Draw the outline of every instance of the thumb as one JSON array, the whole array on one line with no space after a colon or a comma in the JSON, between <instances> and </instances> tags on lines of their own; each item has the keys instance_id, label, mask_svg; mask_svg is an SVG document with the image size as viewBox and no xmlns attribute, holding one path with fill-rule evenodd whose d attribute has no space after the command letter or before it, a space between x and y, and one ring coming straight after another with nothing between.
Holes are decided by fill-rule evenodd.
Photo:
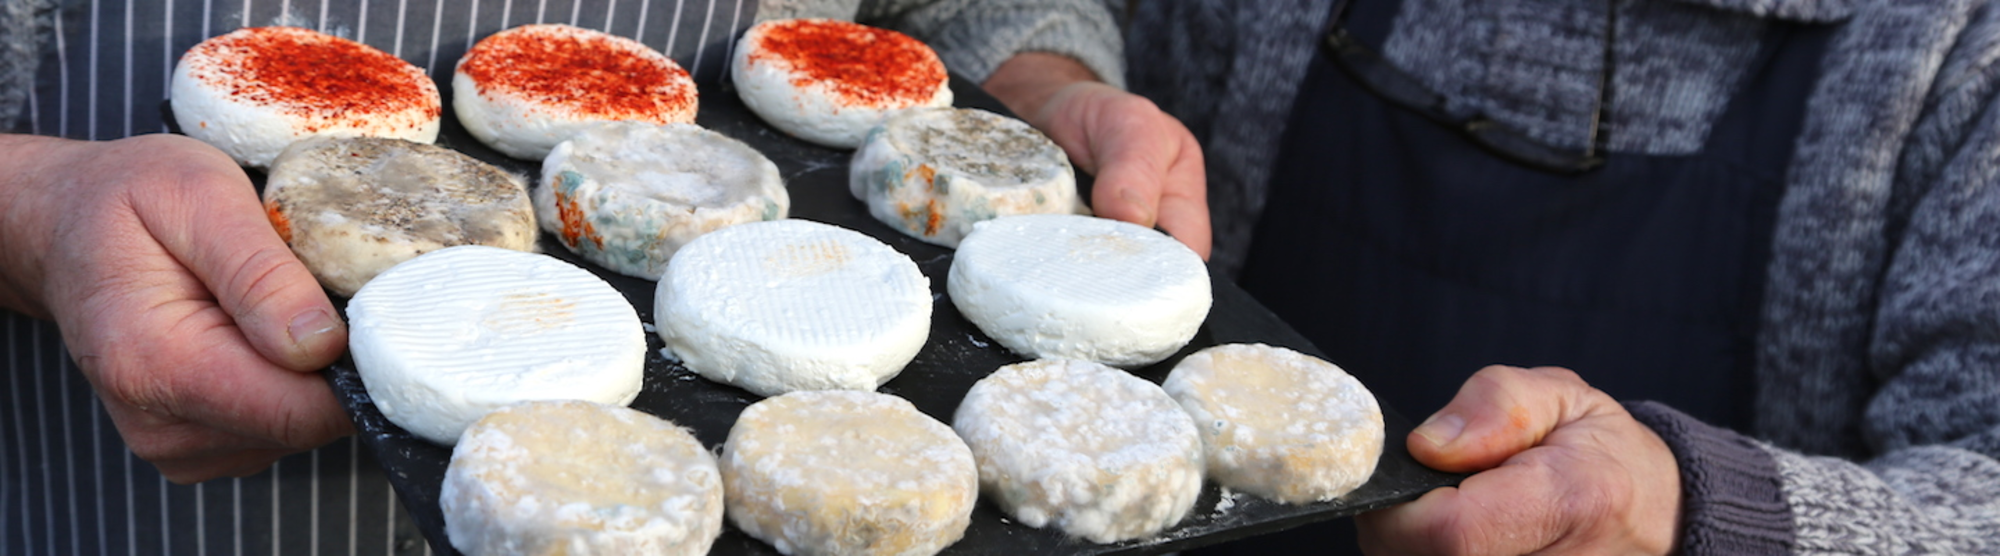
<instances>
[{"instance_id":1,"label":"thumb","mask_svg":"<svg viewBox=\"0 0 2000 556\"><path fill-rule=\"evenodd\" d=\"M206 287L259 354L276 365L297 371L314 371L331 364L346 347L347 331L324 291L278 235L247 177L224 155L202 146L185 169L161 177L159 186L145 191L154 198L138 200L141 219L148 231Z\"/></svg>"},{"instance_id":2,"label":"thumb","mask_svg":"<svg viewBox=\"0 0 2000 556\"><path fill-rule=\"evenodd\" d=\"M1406 440L1409 451L1422 464L1448 472L1476 472L1496 467L1514 455L1540 444L1549 433L1562 424L1581 418L1586 397L1596 392L1571 370L1551 367L1528 369L1497 365L1487 367L1470 377L1452 401L1412 431Z\"/></svg>"}]
</instances>

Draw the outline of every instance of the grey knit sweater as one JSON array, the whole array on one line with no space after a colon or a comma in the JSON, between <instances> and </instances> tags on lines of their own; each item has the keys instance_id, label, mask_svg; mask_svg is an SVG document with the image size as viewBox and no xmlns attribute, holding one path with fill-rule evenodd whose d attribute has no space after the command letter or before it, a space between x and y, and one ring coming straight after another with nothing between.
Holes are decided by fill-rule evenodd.
<instances>
[{"instance_id":1,"label":"grey knit sweater","mask_svg":"<svg viewBox=\"0 0 2000 556\"><path fill-rule=\"evenodd\" d=\"M1690 553L2000 553L2000 109L2000 3L1976 0L1620 0L1613 94L1606 127L1615 151L1670 155L1698 150L1771 20L1839 24L1821 64L1779 209L1758 346L1754 438L1702 424L1656 403L1629 405L1675 449L1685 487L1682 548ZM1129 41L1132 86L1187 122L1206 148L1220 263L1240 265L1288 115L1332 0L1163 0L1136 13ZM1603 37L1603 0L1405 0L1383 53L1451 100L1448 110L1485 113L1554 144L1581 144L1592 104L1573 97L1595 94Z\"/></svg>"}]
</instances>

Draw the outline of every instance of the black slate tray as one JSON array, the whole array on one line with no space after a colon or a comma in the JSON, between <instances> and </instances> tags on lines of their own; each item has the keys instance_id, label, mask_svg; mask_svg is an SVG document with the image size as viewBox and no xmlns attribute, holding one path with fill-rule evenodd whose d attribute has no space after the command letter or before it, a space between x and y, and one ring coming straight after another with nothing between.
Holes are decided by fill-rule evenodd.
<instances>
[{"instance_id":1,"label":"black slate tray","mask_svg":"<svg viewBox=\"0 0 2000 556\"><path fill-rule=\"evenodd\" d=\"M971 384L1002 366L1026 360L993 342L960 315L944 293L952 250L912 239L874 220L847 189L849 152L816 146L774 131L744 107L727 86L703 85L697 123L755 146L780 167L793 201L791 216L839 225L866 233L910 256L931 281L934 300L932 329L926 345L900 375L879 390L909 399L922 411L947 423ZM1226 494L1213 483L1207 484L1187 518L1160 535L1105 546L1014 523L989 501L980 501L963 539L942 553L958 555L1079 554L1149 554L1188 549L1350 515L1409 501L1432 489L1456 484L1462 477L1427 469L1410 458L1402 442L1413 426L1408 419L1385 406L1386 445L1375 475L1357 491L1334 501L1288 506L1241 493ZM442 554L457 554L446 537L438 496L451 450L417 438L385 419L373 404L349 358L344 357L325 373L337 397L353 418L359 437L387 470L389 479L433 549ZM650 333L645 386L631 406L689 427L711 448L721 445L739 412L760 398L746 391L706 380L659 355L660 339ZM1190 345L1169 359L1134 373L1157 383L1188 353L1221 343L1258 342L1287 347L1323 357L1320 351L1224 276L1212 273L1214 303L1210 315ZM654 283L613 273L581 260L544 233L542 251L595 272L627 296L645 323L653 323ZM516 160L490 150L467 134L451 113L448 101L439 144L536 180L540 162ZM723 555L776 555L778 551L726 524L711 553ZM1007 113L1004 107L969 82L953 80L958 105ZM1078 176L1088 200L1088 176Z\"/></svg>"}]
</instances>

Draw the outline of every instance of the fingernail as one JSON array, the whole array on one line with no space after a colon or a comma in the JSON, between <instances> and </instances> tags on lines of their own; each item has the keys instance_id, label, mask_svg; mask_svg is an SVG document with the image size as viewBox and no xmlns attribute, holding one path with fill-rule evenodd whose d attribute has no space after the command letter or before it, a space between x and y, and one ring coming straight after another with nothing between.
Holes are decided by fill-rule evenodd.
<instances>
[{"instance_id":1,"label":"fingernail","mask_svg":"<svg viewBox=\"0 0 2000 556\"><path fill-rule=\"evenodd\" d=\"M1147 204L1138 191L1129 188L1121 190L1119 196L1133 207L1138 210L1142 211L1140 215L1140 222L1135 222L1148 227L1152 227L1157 223L1156 216L1151 209L1146 208Z\"/></svg>"},{"instance_id":2,"label":"fingernail","mask_svg":"<svg viewBox=\"0 0 2000 556\"><path fill-rule=\"evenodd\" d=\"M288 332L294 345L306 347L320 337L339 328L343 325L339 319L326 310L313 310L299 315L292 320L288 327Z\"/></svg>"},{"instance_id":3,"label":"fingernail","mask_svg":"<svg viewBox=\"0 0 2000 556\"><path fill-rule=\"evenodd\" d=\"M1444 447L1456 439L1463 431L1465 424L1464 419L1455 413L1441 413L1433 415L1413 431L1437 447Z\"/></svg>"}]
</instances>

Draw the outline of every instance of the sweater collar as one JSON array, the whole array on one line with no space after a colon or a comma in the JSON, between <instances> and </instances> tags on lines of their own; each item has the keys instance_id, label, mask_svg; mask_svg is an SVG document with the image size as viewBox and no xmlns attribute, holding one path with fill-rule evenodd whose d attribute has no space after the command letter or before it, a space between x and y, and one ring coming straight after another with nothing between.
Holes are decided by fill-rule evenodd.
<instances>
[{"instance_id":1,"label":"sweater collar","mask_svg":"<svg viewBox=\"0 0 2000 556\"><path fill-rule=\"evenodd\" d=\"M1861 0L1678 0L1684 3L1699 5L1749 14L1753 16L1812 23L1826 23L1840 21L1849 17Z\"/></svg>"}]
</instances>

